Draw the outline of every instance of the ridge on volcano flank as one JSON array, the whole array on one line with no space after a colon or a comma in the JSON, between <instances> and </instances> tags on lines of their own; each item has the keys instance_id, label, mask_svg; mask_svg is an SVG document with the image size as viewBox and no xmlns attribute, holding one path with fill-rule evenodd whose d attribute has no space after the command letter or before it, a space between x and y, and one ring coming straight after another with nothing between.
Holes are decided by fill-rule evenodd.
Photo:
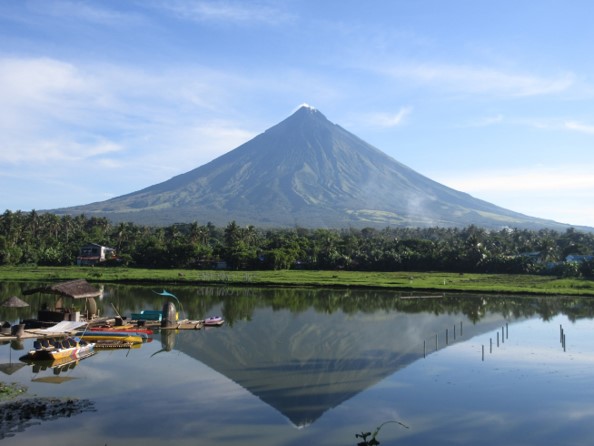
<instances>
[{"instance_id":1,"label":"ridge on volcano flank","mask_svg":"<svg viewBox=\"0 0 594 446\"><path fill-rule=\"evenodd\" d=\"M434 226L460 227L472 224L485 227L512 227L565 229L568 225L531 217L501 208L440 184L410 169L326 118L321 112L309 106L302 106L291 116L235 149L195 169L139 191L101 202L51 211L57 214L84 214L94 216L104 216L113 221L124 221L152 225L164 225L182 222L195 222L225 225L232 221L263 227L339 227Z\"/></svg>"}]
</instances>

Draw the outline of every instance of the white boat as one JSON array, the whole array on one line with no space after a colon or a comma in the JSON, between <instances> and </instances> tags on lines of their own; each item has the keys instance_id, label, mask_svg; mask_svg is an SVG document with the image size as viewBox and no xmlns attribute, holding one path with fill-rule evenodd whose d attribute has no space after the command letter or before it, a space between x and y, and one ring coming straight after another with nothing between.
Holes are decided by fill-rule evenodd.
<instances>
[{"instance_id":1,"label":"white boat","mask_svg":"<svg viewBox=\"0 0 594 446\"><path fill-rule=\"evenodd\" d=\"M220 326L224 324L224 320L222 317L216 316L211 316L203 321L203 325L206 326Z\"/></svg>"}]
</instances>

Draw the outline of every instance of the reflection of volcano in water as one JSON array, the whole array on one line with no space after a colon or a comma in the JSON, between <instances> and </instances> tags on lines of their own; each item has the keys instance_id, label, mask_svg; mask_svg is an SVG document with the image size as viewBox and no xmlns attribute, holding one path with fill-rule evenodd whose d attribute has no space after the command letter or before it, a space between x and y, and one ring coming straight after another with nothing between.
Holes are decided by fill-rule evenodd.
<instances>
[{"instance_id":1,"label":"reflection of volcano in water","mask_svg":"<svg viewBox=\"0 0 594 446\"><path fill-rule=\"evenodd\" d=\"M175 348L200 361L238 384L283 414L299 427L313 422L329 409L335 407L423 356L423 339L434 341L434 335L465 321L463 336L458 335L457 341L500 327L504 320L501 316L488 317L473 326L462 315L450 314L437 316L430 313L408 314L380 311L370 314L357 313L353 315L336 312L332 314L320 314L312 310L300 313L266 308L255 311L251 320L237 322L232 326L202 330L197 337L195 332L180 332L175 339ZM450 334L450 344L455 342Z\"/></svg>"}]
</instances>

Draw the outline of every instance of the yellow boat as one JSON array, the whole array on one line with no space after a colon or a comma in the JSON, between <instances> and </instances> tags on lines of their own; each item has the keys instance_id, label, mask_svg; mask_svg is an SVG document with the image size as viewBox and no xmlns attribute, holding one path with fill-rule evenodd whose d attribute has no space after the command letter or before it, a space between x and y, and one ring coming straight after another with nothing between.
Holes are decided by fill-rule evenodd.
<instances>
[{"instance_id":1,"label":"yellow boat","mask_svg":"<svg viewBox=\"0 0 594 446\"><path fill-rule=\"evenodd\" d=\"M80 361L97 353L93 350L89 350L85 352L80 352L77 358L66 357L58 359L36 359L28 355L21 357L20 360L28 364L33 366L33 372L37 373L43 370L50 369L54 369L54 374L56 375L74 368Z\"/></svg>"},{"instance_id":2,"label":"yellow boat","mask_svg":"<svg viewBox=\"0 0 594 446\"><path fill-rule=\"evenodd\" d=\"M87 356L94 348L94 343L78 338L66 338L66 339L50 341L46 339L39 340L34 342L34 349L30 350L26 356L30 359L38 359L53 360L51 361L68 359L75 360Z\"/></svg>"},{"instance_id":3,"label":"yellow boat","mask_svg":"<svg viewBox=\"0 0 594 446\"><path fill-rule=\"evenodd\" d=\"M139 336L132 336L134 335L126 336L117 335L101 334L94 334L90 331L89 333L81 336L80 337L85 340L93 342L93 341L106 340L117 340L125 342L129 342L134 344L143 342L143 338Z\"/></svg>"}]
</instances>

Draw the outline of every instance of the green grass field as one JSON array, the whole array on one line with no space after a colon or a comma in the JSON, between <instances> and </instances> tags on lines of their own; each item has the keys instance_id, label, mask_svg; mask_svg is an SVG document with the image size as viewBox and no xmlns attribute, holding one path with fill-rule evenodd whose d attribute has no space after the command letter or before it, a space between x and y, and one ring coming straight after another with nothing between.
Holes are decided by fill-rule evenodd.
<instances>
[{"instance_id":1,"label":"green grass field","mask_svg":"<svg viewBox=\"0 0 594 446\"><path fill-rule=\"evenodd\" d=\"M449 292L479 292L521 294L575 295L594 296L594 281L581 279L567 279L547 276L439 273L401 272L304 271L293 270L273 271L238 271L182 270L178 269L162 270L127 268L58 267L0 267L0 281L53 281L85 278L90 282L122 282L178 284L224 284L240 286L274 286L383 288L426 291Z\"/></svg>"}]
</instances>

